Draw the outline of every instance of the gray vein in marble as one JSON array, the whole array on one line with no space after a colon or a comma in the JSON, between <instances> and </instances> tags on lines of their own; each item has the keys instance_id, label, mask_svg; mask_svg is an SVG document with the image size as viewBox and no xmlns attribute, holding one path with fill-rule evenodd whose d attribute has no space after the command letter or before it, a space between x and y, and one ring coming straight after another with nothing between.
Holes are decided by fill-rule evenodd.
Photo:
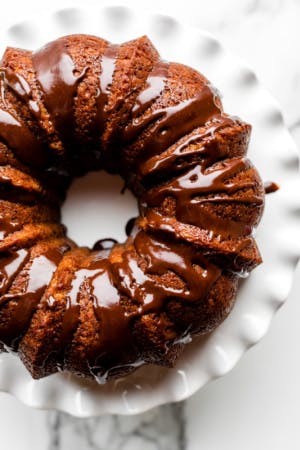
<instances>
[{"instance_id":1,"label":"gray vein in marble","mask_svg":"<svg viewBox=\"0 0 300 450\"><path fill-rule=\"evenodd\" d=\"M99 418L79 419L70 416L59 412L48 412L49 450L142 450L186 450L185 424L184 403L165 405L143 414L132 416L104 416Z\"/></svg>"},{"instance_id":2,"label":"gray vein in marble","mask_svg":"<svg viewBox=\"0 0 300 450\"><path fill-rule=\"evenodd\" d=\"M49 449L54 450L59 450L60 446L60 435L61 415L58 413L54 412L50 412L48 415L47 421L48 429L52 431L49 435L50 441L49 445Z\"/></svg>"}]
</instances>

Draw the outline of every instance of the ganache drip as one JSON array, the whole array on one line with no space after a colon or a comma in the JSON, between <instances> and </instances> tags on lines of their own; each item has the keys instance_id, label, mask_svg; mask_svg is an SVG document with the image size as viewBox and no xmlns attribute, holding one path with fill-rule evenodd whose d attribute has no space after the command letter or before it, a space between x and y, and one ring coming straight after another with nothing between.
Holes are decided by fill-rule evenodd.
<instances>
[{"instance_id":1,"label":"ganache drip","mask_svg":"<svg viewBox=\"0 0 300 450\"><path fill-rule=\"evenodd\" d=\"M43 100L62 141L66 146L75 145L74 138L74 133L75 127L73 110L74 106L74 99L79 82L84 77L85 69L80 74L76 74L76 68L72 58L68 52L66 44L64 40L55 40L32 54L32 61L37 80L41 88L43 95Z\"/></svg>"},{"instance_id":2,"label":"ganache drip","mask_svg":"<svg viewBox=\"0 0 300 450\"><path fill-rule=\"evenodd\" d=\"M93 250L108 250L112 248L115 243L119 242L112 238L103 238L103 239L96 241L96 242L93 247Z\"/></svg>"},{"instance_id":3,"label":"ganache drip","mask_svg":"<svg viewBox=\"0 0 300 450\"><path fill-rule=\"evenodd\" d=\"M10 320L6 320L5 323L1 323L2 319L0 314L0 341L13 351L18 340L21 336L24 329L27 329L31 318L41 299L63 255L69 248L64 245L56 248L49 248L41 254L31 258L30 253L26 250L20 250L12 256L7 259L2 260L0 267L0 272L3 278L0 305L3 308L5 304L10 303L10 307L11 313ZM14 281L21 271L26 272L27 278L23 284L22 288L18 287L18 292L11 288ZM10 289L8 293L8 286Z\"/></svg>"},{"instance_id":4,"label":"ganache drip","mask_svg":"<svg viewBox=\"0 0 300 450\"><path fill-rule=\"evenodd\" d=\"M22 90L20 82L13 82L14 78L11 72L0 68L0 138L8 147L16 152L16 156L20 159L21 162L26 163L35 167L44 167L47 163L48 157L47 152L41 142L30 130L25 124L13 111L13 107L7 103L5 95L5 86L7 85L12 89L18 92L18 95L23 95L24 91Z\"/></svg>"},{"instance_id":5,"label":"ganache drip","mask_svg":"<svg viewBox=\"0 0 300 450\"><path fill-rule=\"evenodd\" d=\"M279 185L276 183L271 181L268 181L264 182L264 189L266 194L274 193L275 192L279 189Z\"/></svg>"}]
</instances>

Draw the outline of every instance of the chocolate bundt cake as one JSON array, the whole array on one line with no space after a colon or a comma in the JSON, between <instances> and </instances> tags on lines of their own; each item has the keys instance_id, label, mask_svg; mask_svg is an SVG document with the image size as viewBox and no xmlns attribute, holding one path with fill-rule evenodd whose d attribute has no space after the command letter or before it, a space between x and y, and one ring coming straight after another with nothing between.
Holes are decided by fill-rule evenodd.
<instances>
[{"instance_id":1,"label":"chocolate bundt cake","mask_svg":"<svg viewBox=\"0 0 300 450\"><path fill-rule=\"evenodd\" d=\"M16 352L35 379L63 370L101 382L130 373L142 364L173 365L189 336L210 332L228 315L234 303L239 278L262 262L252 232L259 222L264 207L264 189L258 173L246 156L251 126L225 114L218 94L203 75L181 64L163 61L146 36L118 45L113 45L101 38L85 35L64 36L35 52L9 47L2 58L0 84L0 186L1 262L0 339L3 350ZM92 249L79 247L67 237L65 228L60 222L60 208L72 179L93 170L103 170L120 175L137 199L140 215L130 227L126 243L101 242Z\"/></svg>"}]
</instances>

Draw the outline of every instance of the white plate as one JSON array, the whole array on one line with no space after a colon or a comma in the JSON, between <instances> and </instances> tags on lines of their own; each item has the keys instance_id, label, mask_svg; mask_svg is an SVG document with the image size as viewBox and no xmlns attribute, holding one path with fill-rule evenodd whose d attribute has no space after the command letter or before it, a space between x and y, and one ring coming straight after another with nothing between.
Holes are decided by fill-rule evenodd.
<instances>
[{"instance_id":1,"label":"white plate","mask_svg":"<svg viewBox=\"0 0 300 450\"><path fill-rule=\"evenodd\" d=\"M259 170L264 180L275 180L281 187L280 191L267 197L265 213L257 234L257 239L264 261L241 286L236 305L230 316L215 332L204 338L195 340L187 346L175 368L167 369L152 367L139 368L132 376L102 386L64 374L57 374L38 381L33 380L17 358L6 354L0 355L0 389L11 393L28 405L39 408L55 408L80 417L85 417L107 413L130 414L138 413L167 402L181 400L187 398L210 380L225 374L233 367L247 348L259 341L268 329L274 313L287 297L291 286L293 274L300 252L300 215L298 157L295 145L283 122L282 115L275 101L260 84L255 75L245 64L225 50L215 38L206 32L183 26L170 17L151 15L121 7L90 8L86 10L73 9L58 11L50 16L38 17L12 27L1 35L1 44L34 49L53 39L65 34L86 33L99 35L114 42L121 42L145 34L149 36L165 59L186 63L204 73L221 91L226 112L238 115L253 125L253 131L249 154ZM73 220L70 235L91 245L74 224L72 203L68 203L63 213L68 224ZM119 229L109 222L107 230L118 236ZM134 207L129 195L126 201L129 217ZM81 189L74 190L73 201L80 193Z\"/></svg>"}]
</instances>

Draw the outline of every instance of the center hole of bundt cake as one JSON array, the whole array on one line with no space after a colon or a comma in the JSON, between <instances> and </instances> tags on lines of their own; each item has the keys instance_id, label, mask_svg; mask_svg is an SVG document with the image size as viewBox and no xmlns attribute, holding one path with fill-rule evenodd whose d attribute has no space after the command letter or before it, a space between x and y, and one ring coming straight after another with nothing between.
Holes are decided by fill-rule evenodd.
<instances>
[{"instance_id":1,"label":"center hole of bundt cake","mask_svg":"<svg viewBox=\"0 0 300 450\"><path fill-rule=\"evenodd\" d=\"M74 179L74 180L68 191L67 196L62 208L62 222L67 228L69 237L75 241L78 245L93 247L96 241L101 239L112 238L122 243L126 238L125 226L130 219L138 216L137 202L133 195L127 189L122 193L124 182L118 175L111 175L103 171L96 172L91 172L82 177Z\"/></svg>"}]
</instances>

